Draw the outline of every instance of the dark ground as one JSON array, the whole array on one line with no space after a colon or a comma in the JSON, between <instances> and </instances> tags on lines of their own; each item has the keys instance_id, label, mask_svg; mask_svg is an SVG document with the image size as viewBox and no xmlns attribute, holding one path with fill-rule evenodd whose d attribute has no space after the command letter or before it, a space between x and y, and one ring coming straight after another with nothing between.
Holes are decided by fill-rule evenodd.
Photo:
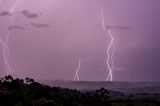
<instances>
[{"instance_id":1,"label":"dark ground","mask_svg":"<svg viewBox=\"0 0 160 106\"><path fill-rule=\"evenodd\" d=\"M0 79L0 106L160 106L160 102L159 83L140 83L118 82L84 82L62 81L55 81L51 83L53 87L39 83L34 81L34 79L26 78L25 80L17 78L14 79L12 76L4 76L6 77ZM61 84L61 86L59 85L57 84ZM76 87L78 88L80 89L76 89ZM139 91L141 92L136 92Z\"/></svg>"}]
</instances>

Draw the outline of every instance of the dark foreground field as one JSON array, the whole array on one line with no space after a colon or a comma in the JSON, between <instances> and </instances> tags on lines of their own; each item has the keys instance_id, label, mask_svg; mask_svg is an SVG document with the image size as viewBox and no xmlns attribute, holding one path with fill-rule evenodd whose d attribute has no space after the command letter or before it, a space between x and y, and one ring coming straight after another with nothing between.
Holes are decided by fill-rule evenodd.
<instances>
[{"instance_id":1,"label":"dark foreground field","mask_svg":"<svg viewBox=\"0 0 160 106\"><path fill-rule=\"evenodd\" d=\"M15 80L12 76L7 76L5 77L0 79L0 106L160 106L160 104L159 83L137 83L115 82L83 82L61 81L46 81L49 82L47 83L52 85L53 86L48 86L34 81L33 79L27 78L25 80L16 78Z\"/></svg>"}]
</instances>

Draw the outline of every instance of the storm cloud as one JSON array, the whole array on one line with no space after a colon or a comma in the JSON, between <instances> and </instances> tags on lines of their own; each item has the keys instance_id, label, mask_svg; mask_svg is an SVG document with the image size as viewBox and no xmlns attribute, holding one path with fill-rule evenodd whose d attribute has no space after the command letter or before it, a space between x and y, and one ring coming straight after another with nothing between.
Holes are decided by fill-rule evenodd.
<instances>
[{"instance_id":1,"label":"storm cloud","mask_svg":"<svg viewBox=\"0 0 160 106\"><path fill-rule=\"evenodd\" d=\"M18 25L12 25L8 27L8 30L16 30L14 29L24 30L25 28L25 27Z\"/></svg>"},{"instance_id":2,"label":"storm cloud","mask_svg":"<svg viewBox=\"0 0 160 106\"><path fill-rule=\"evenodd\" d=\"M113 28L123 30L131 30L133 28L126 26L113 26Z\"/></svg>"},{"instance_id":3,"label":"storm cloud","mask_svg":"<svg viewBox=\"0 0 160 106\"><path fill-rule=\"evenodd\" d=\"M114 29L127 30L131 30L132 28L131 27L119 25L119 26L106 25L105 24L105 29ZM96 25L92 25L95 27L101 27L101 24L94 24Z\"/></svg>"},{"instance_id":4,"label":"storm cloud","mask_svg":"<svg viewBox=\"0 0 160 106\"><path fill-rule=\"evenodd\" d=\"M40 16L38 14L29 12L28 10L23 10L21 13L27 18L31 19L38 18Z\"/></svg>"},{"instance_id":5,"label":"storm cloud","mask_svg":"<svg viewBox=\"0 0 160 106\"><path fill-rule=\"evenodd\" d=\"M50 26L51 25L39 23L30 23L31 26L38 28L49 28Z\"/></svg>"},{"instance_id":6,"label":"storm cloud","mask_svg":"<svg viewBox=\"0 0 160 106\"><path fill-rule=\"evenodd\" d=\"M0 16L12 16L9 12L5 11L4 11L0 13Z\"/></svg>"}]
</instances>

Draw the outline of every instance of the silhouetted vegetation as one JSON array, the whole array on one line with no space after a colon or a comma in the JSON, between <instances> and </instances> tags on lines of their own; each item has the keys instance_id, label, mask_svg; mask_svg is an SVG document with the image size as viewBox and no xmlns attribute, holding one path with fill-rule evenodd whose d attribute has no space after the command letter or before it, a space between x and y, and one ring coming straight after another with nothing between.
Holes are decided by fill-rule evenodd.
<instances>
[{"instance_id":1,"label":"silhouetted vegetation","mask_svg":"<svg viewBox=\"0 0 160 106\"><path fill-rule=\"evenodd\" d=\"M159 105L158 99L159 101L160 95L158 94L154 94L156 95L155 97L152 95L144 93L145 94L127 95L129 96L123 95L122 95L118 97L117 96L111 97L109 95L109 91L103 88L100 89L95 91L79 91L75 89L74 90L65 88L55 87L51 87L34 81L34 79L29 78L25 78L25 80L17 78L14 79L13 77L9 75L10 76L4 76L6 77L0 79L0 106L154 106Z\"/></svg>"},{"instance_id":2,"label":"silhouetted vegetation","mask_svg":"<svg viewBox=\"0 0 160 106\"><path fill-rule=\"evenodd\" d=\"M0 97L1 103L0 101L0 106L98 106L96 105L103 106L108 106L110 105L108 93L109 93L106 89L102 88L94 92L82 92L75 90L68 89L64 89L57 87L52 87L45 85L39 83L34 81L34 80L29 78L25 78L25 80L16 78L15 80L11 75L7 76L4 76L6 77L0 79Z\"/></svg>"}]
</instances>

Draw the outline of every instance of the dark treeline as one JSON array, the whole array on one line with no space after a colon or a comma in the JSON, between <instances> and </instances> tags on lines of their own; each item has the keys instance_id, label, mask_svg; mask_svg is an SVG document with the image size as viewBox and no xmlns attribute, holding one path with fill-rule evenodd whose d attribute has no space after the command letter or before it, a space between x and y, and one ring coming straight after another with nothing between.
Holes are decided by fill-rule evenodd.
<instances>
[{"instance_id":1,"label":"dark treeline","mask_svg":"<svg viewBox=\"0 0 160 106\"><path fill-rule=\"evenodd\" d=\"M118 97L110 97L109 95L109 91L103 88L100 89L95 91L79 91L75 89L74 90L65 88L56 87L52 87L42 84L39 83L30 78L25 78L25 80L17 78L14 79L13 77L9 75L10 76L4 76L6 77L0 79L0 106L160 106L157 98L160 98L160 96L158 93L156 99L153 99L154 96L152 96L152 99L144 98L146 99L140 100L136 98L143 95L148 95L150 94L146 94L132 95L128 96L122 95Z\"/></svg>"},{"instance_id":2,"label":"dark treeline","mask_svg":"<svg viewBox=\"0 0 160 106\"><path fill-rule=\"evenodd\" d=\"M15 80L12 76L8 75L10 76L5 76L5 77L0 79L0 106L110 106L109 98L108 93L109 93L106 89L102 88L93 92L82 92L75 90L68 89L64 89L57 87L52 87L45 85L39 83L34 81L34 79L26 78L25 80L17 78Z\"/></svg>"}]
</instances>

